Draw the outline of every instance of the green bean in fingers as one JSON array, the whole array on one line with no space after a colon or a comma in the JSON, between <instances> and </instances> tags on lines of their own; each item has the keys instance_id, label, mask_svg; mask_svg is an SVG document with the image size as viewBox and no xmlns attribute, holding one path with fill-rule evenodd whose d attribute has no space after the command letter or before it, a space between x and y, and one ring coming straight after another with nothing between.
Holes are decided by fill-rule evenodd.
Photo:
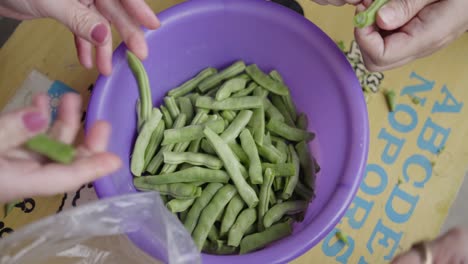
<instances>
[{"instance_id":1,"label":"green bean in fingers","mask_svg":"<svg viewBox=\"0 0 468 264\"><path fill-rule=\"evenodd\" d=\"M201 187L198 187L192 184L179 183L171 184L163 184L159 185L147 183L141 179L145 177L139 177L134 179L134 184L135 188L141 191L156 191L163 195L169 195L177 199L191 199L199 197L201 194Z\"/></svg>"},{"instance_id":2,"label":"green bean in fingers","mask_svg":"<svg viewBox=\"0 0 468 264\"><path fill-rule=\"evenodd\" d=\"M214 170L198 167L191 167L185 170L181 170L176 172L167 173L159 175L147 176L134 180L153 184L160 184L179 183L202 182L212 182L227 183L229 180L229 175L225 171L221 170Z\"/></svg>"},{"instance_id":3,"label":"green bean in fingers","mask_svg":"<svg viewBox=\"0 0 468 264\"><path fill-rule=\"evenodd\" d=\"M134 176L141 176L145 167L145 155L146 149L150 141L152 133L157 127L162 118L162 115L158 108L154 108L151 115L145 123L144 123L140 133L137 138L134 147L132 155L131 164L131 170Z\"/></svg>"},{"instance_id":4,"label":"green bean in fingers","mask_svg":"<svg viewBox=\"0 0 468 264\"><path fill-rule=\"evenodd\" d=\"M220 183L209 183L203 190L201 195L197 198L192 206L188 212L184 222L184 226L190 234L192 233L195 228L202 210L206 207L213 197L224 185Z\"/></svg>"},{"instance_id":5,"label":"green bean in fingers","mask_svg":"<svg viewBox=\"0 0 468 264\"><path fill-rule=\"evenodd\" d=\"M259 196L260 198L259 204L257 209L258 215L258 221L257 225L259 230L263 230L263 218L268 209L270 193L272 192L271 189L275 176L270 168L266 168L264 175L263 183L261 187Z\"/></svg>"},{"instance_id":6,"label":"green bean in fingers","mask_svg":"<svg viewBox=\"0 0 468 264\"><path fill-rule=\"evenodd\" d=\"M263 223L265 228L267 228L271 226L278 221L284 216L286 215L295 214L306 210L308 205L308 201L288 201L281 203L274 206L269 210L266 212L263 218Z\"/></svg>"},{"instance_id":7,"label":"green bean in fingers","mask_svg":"<svg viewBox=\"0 0 468 264\"><path fill-rule=\"evenodd\" d=\"M227 144L215 133L209 128L205 128L204 133L206 137L211 144L220 158L223 162L224 166L235 185L240 195L249 208L253 208L257 206L258 202L258 198L255 192L252 188L246 181L242 175L239 167L241 166L237 160L234 154Z\"/></svg>"},{"instance_id":8,"label":"green bean in fingers","mask_svg":"<svg viewBox=\"0 0 468 264\"><path fill-rule=\"evenodd\" d=\"M221 237L225 237L228 233L235 221L238 215L242 210L245 206L245 204L241 197L237 194L231 199L231 200L227 206L226 211L223 218L222 219L221 225L220 234Z\"/></svg>"},{"instance_id":9,"label":"green bean in fingers","mask_svg":"<svg viewBox=\"0 0 468 264\"><path fill-rule=\"evenodd\" d=\"M168 96L174 97L175 98L183 96L189 93L195 89L202 81L218 72L217 69L209 67L203 70L199 73L193 78L185 82L176 88L173 89L168 92Z\"/></svg>"},{"instance_id":10,"label":"green bean in fingers","mask_svg":"<svg viewBox=\"0 0 468 264\"><path fill-rule=\"evenodd\" d=\"M210 76L202 81L198 86L198 90L199 89L201 93L205 93L209 90L213 88L225 80L233 77L239 74L244 71L245 67L246 67L244 62L242 61L236 61L235 63L218 73Z\"/></svg>"},{"instance_id":11,"label":"green bean in fingers","mask_svg":"<svg viewBox=\"0 0 468 264\"><path fill-rule=\"evenodd\" d=\"M141 61L131 52L127 50L127 58L128 64L134 76L138 83L139 95L140 100L141 104L141 109L140 113L144 123L149 117L150 118L152 106L152 102L151 91L148 76L144 67Z\"/></svg>"},{"instance_id":12,"label":"green bean in fingers","mask_svg":"<svg viewBox=\"0 0 468 264\"><path fill-rule=\"evenodd\" d=\"M173 199L166 204L166 205L169 210L173 213L177 213L185 211L194 203L195 199L187 199L185 200Z\"/></svg>"},{"instance_id":13,"label":"green bean in fingers","mask_svg":"<svg viewBox=\"0 0 468 264\"><path fill-rule=\"evenodd\" d=\"M290 177L287 178L286 181L281 197L285 200L290 199L294 191L299 180L300 167L300 163L299 158L293 146L292 145L288 145L289 151L291 156L291 160L294 165L295 169L295 174Z\"/></svg>"},{"instance_id":14,"label":"green bean in fingers","mask_svg":"<svg viewBox=\"0 0 468 264\"><path fill-rule=\"evenodd\" d=\"M215 222L217 217L237 192L236 188L233 185L227 184L220 189L214 196L207 206L201 212L199 220L192 234L192 237L196 246L201 250L207 238L209 232Z\"/></svg>"},{"instance_id":15,"label":"green bean in fingers","mask_svg":"<svg viewBox=\"0 0 468 264\"><path fill-rule=\"evenodd\" d=\"M287 222L283 222L272 226L261 232L252 234L245 237L241 240L240 247L240 254L245 254L256 250L264 247L271 243L279 240L283 238L292 234L292 229L291 225Z\"/></svg>"},{"instance_id":16,"label":"green bean in fingers","mask_svg":"<svg viewBox=\"0 0 468 264\"><path fill-rule=\"evenodd\" d=\"M286 86L283 84L274 80L264 73L257 65L253 64L246 67L246 71L251 77L254 81L260 85L265 89L275 94L282 95L287 95L289 92Z\"/></svg>"},{"instance_id":17,"label":"green bean in fingers","mask_svg":"<svg viewBox=\"0 0 468 264\"><path fill-rule=\"evenodd\" d=\"M255 142L251 134L248 129L244 129L240 135L241 145L247 155L249 159L249 174L250 180L252 184L263 184L263 179L261 162Z\"/></svg>"},{"instance_id":18,"label":"green bean in fingers","mask_svg":"<svg viewBox=\"0 0 468 264\"><path fill-rule=\"evenodd\" d=\"M214 170L218 170L222 168L223 164L221 160L215 156L207 154L190 152L163 152L164 158L164 163L168 164L179 165L177 164L187 163L198 166L203 166Z\"/></svg>"},{"instance_id":19,"label":"green bean in fingers","mask_svg":"<svg viewBox=\"0 0 468 264\"><path fill-rule=\"evenodd\" d=\"M220 88L217 92L215 97L217 101L220 101L228 98L234 93L242 90L245 88L247 80L242 78L233 78L231 79L226 81Z\"/></svg>"},{"instance_id":20,"label":"green bean in fingers","mask_svg":"<svg viewBox=\"0 0 468 264\"><path fill-rule=\"evenodd\" d=\"M248 124L253 113L249 110L243 110L239 112L239 113L231 123L226 129L220 136L223 141L227 143L229 143L235 140L246 126Z\"/></svg>"},{"instance_id":21,"label":"green bean in fingers","mask_svg":"<svg viewBox=\"0 0 468 264\"><path fill-rule=\"evenodd\" d=\"M70 164L75 159L76 153L75 148L71 145L55 140L44 134L38 134L32 138L27 141L24 146L29 150L44 156L53 161L64 164Z\"/></svg>"},{"instance_id":22,"label":"green bean in fingers","mask_svg":"<svg viewBox=\"0 0 468 264\"><path fill-rule=\"evenodd\" d=\"M255 210L256 209L244 209L239 215L229 232L228 241L228 245L238 247L244 234L249 228L249 227L253 225L257 219L257 214Z\"/></svg>"},{"instance_id":23,"label":"green bean in fingers","mask_svg":"<svg viewBox=\"0 0 468 264\"><path fill-rule=\"evenodd\" d=\"M314 139L315 135L316 134L304 130L293 127L290 126L278 120L270 120L266 126L269 131L291 141L310 141Z\"/></svg>"},{"instance_id":24,"label":"green bean in fingers","mask_svg":"<svg viewBox=\"0 0 468 264\"><path fill-rule=\"evenodd\" d=\"M215 110L240 110L257 108L262 107L263 103L261 98L256 96L250 96L230 98L221 101L217 101L210 97L204 96L200 96L196 102L196 107L204 109Z\"/></svg>"}]
</instances>

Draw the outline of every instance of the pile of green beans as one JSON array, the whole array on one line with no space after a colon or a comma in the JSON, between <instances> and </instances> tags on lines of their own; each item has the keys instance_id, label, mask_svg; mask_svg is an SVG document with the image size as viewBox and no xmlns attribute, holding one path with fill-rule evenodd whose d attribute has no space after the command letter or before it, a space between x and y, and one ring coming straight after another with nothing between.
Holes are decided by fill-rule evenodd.
<instances>
[{"instance_id":1,"label":"pile of green beans","mask_svg":"<svg viewBox=\"0 0 468 264\"><path fill-rule=\"evenodd\" d=\"M315 196L315 176L319 168L308 148L308 143L314 139L314 133L307 131L308 125L307 115L298 111L292 99L288 88L279 72L274 70L267 74L254 64L246 66L243 61L237 61L230 66L219 71L214 68L204 69L194 77L168 92L161 105L148 111L146 103L137 104L138 132L131 159L131 170L134 176L134 185L137 190L159 192L168 209L178 217L192 237L197 247L205 253L221 255L244 254L260 249L291 234L293 221L302 221L308 206ZM140 102L148 102L149 90L146 73L135 61L130 64L139 84Z\"/></svg>"}]
</instances>

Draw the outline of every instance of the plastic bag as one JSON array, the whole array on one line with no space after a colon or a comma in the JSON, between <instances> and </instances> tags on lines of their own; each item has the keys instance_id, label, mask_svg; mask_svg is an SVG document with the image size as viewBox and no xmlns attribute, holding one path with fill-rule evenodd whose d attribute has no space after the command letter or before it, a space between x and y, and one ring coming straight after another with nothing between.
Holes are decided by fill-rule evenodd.
<instances>
[{"instance_id":1,"label":"plastic bag","mask_svg":"<svg viewBox=\"0 0 468 264\"><path fill-rule=\"evenodd\" d=\"M15 232L0 241L0 264L17 264L63 263L70 264L133 263L201 263L201 256L188 233L176 217L166 209L158 193L139 193L101 200L49 217ZM159 253L152 257L144 253L131 243L125 234L130 236L136 232L143 232L151 235L153 243L157 245Z\"/></svg>"}]
</instances>

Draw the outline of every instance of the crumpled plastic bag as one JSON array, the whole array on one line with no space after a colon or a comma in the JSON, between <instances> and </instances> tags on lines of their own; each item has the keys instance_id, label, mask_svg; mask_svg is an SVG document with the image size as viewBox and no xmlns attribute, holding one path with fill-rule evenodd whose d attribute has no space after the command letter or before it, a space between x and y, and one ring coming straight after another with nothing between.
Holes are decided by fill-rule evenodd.
<instances>
[{"instance_id":1,"label":"crumpled plastic bag","mask_svg":"<svg viewBox=\"0 0 468 264\"><path fill-rule=\"evenodd\" d=\"M178 219L168 211L157 193L137 193L96 201L44 219L23 228L0 240L0 264L25 264L58 263L63 264L143 263L168 263L172 264L201 263L201 256L188 233ZM126 236L138 231L143 231L151 235L157 245L158 251L157 256L152 256L147 255L133 244Z\"/></svg>"}]
</instances>

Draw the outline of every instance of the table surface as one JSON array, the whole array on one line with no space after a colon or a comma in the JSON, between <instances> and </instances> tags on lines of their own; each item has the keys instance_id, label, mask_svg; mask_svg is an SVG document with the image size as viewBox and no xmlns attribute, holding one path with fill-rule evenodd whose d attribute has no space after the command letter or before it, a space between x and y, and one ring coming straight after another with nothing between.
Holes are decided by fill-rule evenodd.
<instances>
[{"instance_id":1,"label":"table surface","mask_svg":"<svg viewBox=\"0 0 468 264\"><path fill-rule=\"evenodd\" d=\"M379 195L367 194L362 187L356 198L369 203L374 207L366 211L361 226L357 227L351 223L349 214L336 228L345 230L351 239L351 245L335 245L330 234L324 242L293 262L296 263L356 263L364 259L369 263L380 263L387 262L388 258L407 248L417 240L436 236L442 224L462 182L466 163L468 141L464 140L468 134L468 126L462 122L467 113L465 107L457 113L435 113L431 107L438 102L443 102L446 96L442 87L447 87L458 102L468 99L466 87L468 83L466 58L468 54L468 36L463 37L442 51L405 67L382 74L366 75L369 79L373 78L386 87L392 87L398 91L422 82L425 77L429 86L432 84L431 93L424 94L429 106L415 107L420 120L415 131L407 133L395 133L396 136L408 142L400 154L400 158L393 164L385 164L381 158L387 149L381 133L383 129L392 130L392 124L388 121L384 98L378 94L374 95L368 106L371 126L371 146L369 164L376 164L386 169L389 183ZM87 89L96 79L98 75L97 70L87 70L81 67L76 57L72 34L64 27L50 20L24 21L0 51L0 107L4 106L12 97L32 70L37 70L48 76L51 80L60 80L82 93L83 97L87 100L89 96ZM415 180L405 179L402 188L418 199L408 219L401 223L389 214L388 201L403 216L408 209L405 204L392 203L397 183L404 175L405 164L410 158L419 153L438 163L431 171L433 176L422 189L409 184L422 179L421 175ZM355 45L352 41L353 37L351 21L354 12L350 7L340 8L318 6L307 0L301 0L306 16L323 29L329 35L350 45L350 54ZM429 119L434 120L451 129L450 135L445 152L439 156L428 154L417 146L419 133ZM27 218L18 217L8 223L17 228L55 212L59 196L42 198L40 203L52 205L39 208L34 215ZM151 1L153 9L158 12L182 1ZM366 174L365 185L379 184L377 180ZM401 102L410 105L408 97L400 95ZM356 200L350 208L364 208L363 202L359 206ZM453 72L441 71L441 66L445 69L450 67ZM114 38L114 47L120 42L119 38ZM388 230L392 230L393 238Z\"/></svg>"}]
</instances>

